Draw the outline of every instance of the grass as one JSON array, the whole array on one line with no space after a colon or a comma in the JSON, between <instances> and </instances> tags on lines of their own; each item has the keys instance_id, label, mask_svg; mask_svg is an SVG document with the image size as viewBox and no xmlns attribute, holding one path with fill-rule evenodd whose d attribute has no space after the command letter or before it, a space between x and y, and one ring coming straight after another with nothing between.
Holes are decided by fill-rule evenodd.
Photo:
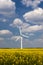
<instances>
[{"instance_id":1,"label":"grass","mask_svg":"<svg viewBox=\"0 0 43 65\"><path fill-rule=\"evenodd\" d=\"M28 49L0 49L0 65L43 65L43 48L30 48Z\"/></svg>"}]
</instances>

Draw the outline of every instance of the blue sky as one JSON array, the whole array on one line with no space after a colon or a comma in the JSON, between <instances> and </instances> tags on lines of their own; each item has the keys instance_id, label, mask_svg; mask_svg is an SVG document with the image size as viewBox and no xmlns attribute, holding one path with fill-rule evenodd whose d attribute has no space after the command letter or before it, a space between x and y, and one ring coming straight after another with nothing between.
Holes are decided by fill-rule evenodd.
<instances>
[{"instance_id":1,"label":"blue sky","mask_svg":"<svg viewBox=\"0 0 43 65\"><path fill-rule=\"evenodd\" d=\"M20 48L20 43L21 39L20 38L22 33L23 43L23 47L43 47L43 0L0 0L0 47L9 47L9 48L11 47L16 48ZM21 29L21 33L20 35L20 31Z\"/></svg>"}]
</instances>

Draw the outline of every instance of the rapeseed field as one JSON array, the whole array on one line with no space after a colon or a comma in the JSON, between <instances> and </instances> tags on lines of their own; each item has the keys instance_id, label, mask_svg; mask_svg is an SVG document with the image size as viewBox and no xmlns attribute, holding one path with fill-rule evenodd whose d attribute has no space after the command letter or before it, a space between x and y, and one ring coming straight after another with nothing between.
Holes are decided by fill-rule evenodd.
<instances>
[{"instance_id":1,"label":"rapeseed field","mask_svg":"<svg viewBox=\"0 0 43 65\"><path fill-rule=\"evenodd\" d=\"M43 65L43 48L41 49L30 48L28 49L0 49L0 65Z\"/></svg>"}]
</instances>

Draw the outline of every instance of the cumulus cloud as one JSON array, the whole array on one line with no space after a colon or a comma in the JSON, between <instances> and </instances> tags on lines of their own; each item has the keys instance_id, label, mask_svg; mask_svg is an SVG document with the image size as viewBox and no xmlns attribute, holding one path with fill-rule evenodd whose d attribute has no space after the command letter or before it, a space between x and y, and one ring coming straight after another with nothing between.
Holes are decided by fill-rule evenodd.
<instances>
[{"instance_id":1,"label":"cumulus cloud","mask_svg":"<svg viewBox=\"0 0 43 65\"><path fill-rule=\"evenodd\" d=\"M31 32L35 32L41 30L43 30L43 26L41 25L32 25L34 26L30 26L26 28L27 27L23 28L22 27L22 32L26 32L24 33L29 32L27 33Z\"/></svg>"},{"instance_id":2,"label":"cumulus cloud","mask_svg":"<svg viewBox=\"0 0 43 65\"><path fill-rule=\"evenodd\" d=\"M10 0L0 0L0 14L4 15L5 16L12 16L10 15L14 14L15 9L16 7L15 6L15 2L13 2Z\"/></svg>"},{"instance_id":3,"label":"cumulus cloud","mask_svg":"<svg viewBox=\"0 0 43 65\"><path fill-rule=\"evenodd\" d=\"M1 10L3 8L9 7L10 8L11 6L11 9L13 4L14 6L14 3L10 0L0 0L0 3L1 7L0 5Z\"/></svg>"},{"instance_id":4,"label":"cumulus cloud","mask_svg":"<svg viewBox=\"0 0 43 65\"><path fill-rule=\"evenodd\" d=\"M8 21L8 20L4 18L0 18L0 22L4 22Z\"/></svg>"},{"instance_id":5,"label":"cumulus cloud","mask_svg":"<svg viewBox=\"0 0 43 65\"><path fill-rule=\"evenodd\" d=\"M23 5L26 5L28 8L30 6L34 8L38 7L38 6L41 2L42 1L43 1L43 0L26 0L22 0Z\"/></svg>"},{"instance_id":6,"label":"cumulus cloud","mask_svg":"<svg viewBox=\"0 0 43 65\"><path fill-rule=\"evenodd\" d=\"M43 9L41 8L36 8L38 9L34 9L33 11L28 12L23 15L24 19L28 22L30 22L34 24L43 24Z\"/></svg>"},{"instance_id":7,"label":"cumulus cloud","mask_svg":"<svg viewBox=\"0 0 43 65\"><path fill-rule=\"evenodd\" d=\"M11 31L7 30L0 30L0 37L1 37L5 38L4 37L8 38L12 36L13 35Z\"/></svg>"},{"instance_id":8,"label":"cumulus cloud","mask_svg":"<svg viewBox=\"0 0 43 65\"><path fill-rule=\"evenodd\" d=\"M10 26L17 27L21 26L23 23L19 18L17 18L15 19L14 20L12 24L10 24Z\"/></svg>"},{"instance_id":9,"label":"cumulus cloud","mask_svg":"<svg viewBox=\"0 0 43 65\"><path fill-rule=\"evenodd\" d=\"M11 44L11 39L10 39L12 36L13 35L11 31L7 30L0 30L0 49L2 47L7 48L13 46ZM12 46L10 46L10 45L11 45Z\"/></svg>"},{"instance_id":10,"label":"cumulus cloud","mask_svg":"<svg viewBox=\"0 0 43 65\"><path fill-rule=\"evenodd\" d=\"M15 19L14 20L12 24L10 24L10 26L20 28L18 27L23 28L24 28L30 25L28 23L24 23L21 19L17 18Z\"/></svg>"}]
</instances>

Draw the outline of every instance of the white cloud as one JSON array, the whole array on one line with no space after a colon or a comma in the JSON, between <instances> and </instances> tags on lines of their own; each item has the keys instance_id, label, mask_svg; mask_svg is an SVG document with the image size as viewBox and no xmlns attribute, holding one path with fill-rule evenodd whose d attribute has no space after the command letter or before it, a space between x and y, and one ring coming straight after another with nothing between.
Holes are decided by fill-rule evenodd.
<instances>
[{"instance_id":1,"label":"white cloud","mask_svg":"<svg viewBox=\"0 0 43 65\"><path fill-rule=\"evenodd\" d=\"M38 6L41 2L42 1L43 1L43 0L33 0L34 1L30 0L22 0L23 5L26 5L27 7L32 6L34 8L38 7Z\"/></svg>"},{"instance_id":2,"label":"white cloud","mask_svg":"<svg viewBox=\"0 0 43 65\"><path fill-rule=\"evenodd\" d=\"M0 35L13 35L11 34L13 33L8 30L0 30Z\"/></svg>"},{"instance_id":3,"label":"white cloud","mask_svg":"<svg viewBox=\"0 0 43 65\"><path fill-rule=\"evenodd\" d=\"M28 23L24 23L21 19L17 18L15 19L14 20L12 24L10 24L10 26L20 28L18 27L23 28L28 27L30 25Z\"/></svg>"},{"instance_id":4,"label":"white cloud","mask_svg":"<svg viewBox=\"0 0 43 65\"><path fill-rule=\"evenodd\" d=\"M10 7L9 8L11 7L12 9L12 5L16 4L14 3L10 0L0 0L0 7L1 9L4 8L8 7L6 8Z\"/></svg>"},{"instance_id":5,"label":"white cloud","mask_svg":"<svg viewBox=\"0 0 43 65\"><path fill-rule=\"evenodd\" d=\"M12 36L13 36L13 33L11 31L7 30L0 30L0 43L1 41L0 45L2 42L2 45L4 41L5 42L7 43L7 40L9 42L10 41ZM5 45L6 45L6 44L5 43Z\"/></svg>"},{"instance_id":6,"label":"white cloud","mask_svg":"<svg viewBox=\"0 0 43 65\"><path fill-rule=\"evenodd\" d=\"M4 18L0 18L0 22L4 22L8 21L8 20Z\"/></svg>"},{"instance_id":7,"label":"white cloud","mask_svg":"<svg viewBox=\"0 0 43 65\"><path fill-rule=\"evenodd\" d=\"M30 26L26 28L27 27L23 28L22 27L22 32L26 32L24 33L29 32L27 33L31 32L35 32L41 30L43 30L43 26L41 25L32 25L34 26Z\"/></svg>"},{"instance_id":8,"label":"white cloud","mask_svg":"<svg viewBox=\"0 0 43 65\"><path fill-rule=\"evenodd\" d=\"M30 12L28 12L23 15L24 19L28 22L30 22L34 24L43 24L43 9L42 8L38 8Z\"/></svg>"},{"instance_id":9,"label":"white cloud","mask_svg":"<svg viewBox=\"0 0 43 65\"><path fill-rule=\"evenodd\" d=\"M13 33L11 31L7 30L0 30L0 41L10 40L10 39L13 35Z\"/></svg>"},{"instance_id":10,"label":"white cloud","mask_svg":"<svg viewBox=\"0 0 43 65\"><path fill-rule=\"evenodd\" d=\"M23 23L19 18L15 18L17 19L14 19L13 23L9 25L12 26L17 27L22 25Z\"/></svg>"},{"instance_id":11,"label":"white cloud","mask_svg":"<svg viewBox=\"0 0 43 65\"><path fill-rule=\"evenodd\" d=\"M15 8L15 2L13 2L10 0L0 0L0 14L4 15L5 16L9 16L13 14L14 14L16 6Z\"/></svg>"},{"instance_id":12,"label":"white cloud","mask_svg":"<svg viewBox=\"0 0 43 65\"><path fill-rule=\"evenodd\" d=\"M3 22L6 22L8 20L4 19L3 18Z\"/></svg>"}]
</instances>

